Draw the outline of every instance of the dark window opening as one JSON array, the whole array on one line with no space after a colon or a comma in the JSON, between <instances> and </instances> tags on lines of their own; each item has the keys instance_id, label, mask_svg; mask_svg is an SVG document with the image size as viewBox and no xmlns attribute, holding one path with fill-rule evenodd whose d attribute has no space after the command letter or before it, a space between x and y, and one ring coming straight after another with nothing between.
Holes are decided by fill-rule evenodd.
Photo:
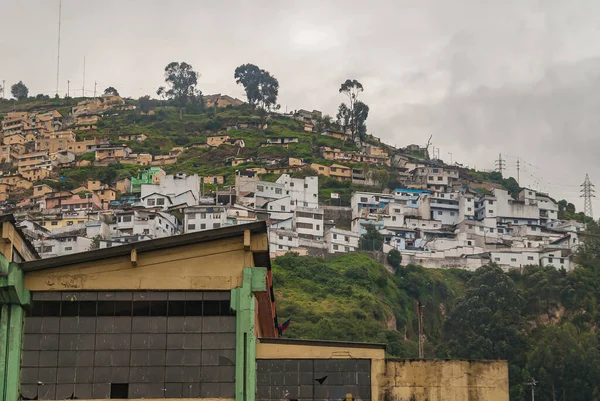
<instances>
[{"instance_id":1,"label":"dark window opening","mask_svg":"<svg viewBox=\"0 0 600 401\"><path fill-rule=\"evenodd\" d=\"M110 398L113 399L128 399L129 388L127 383L111 383L110 392Z\"/></svg>"}]
</instances>

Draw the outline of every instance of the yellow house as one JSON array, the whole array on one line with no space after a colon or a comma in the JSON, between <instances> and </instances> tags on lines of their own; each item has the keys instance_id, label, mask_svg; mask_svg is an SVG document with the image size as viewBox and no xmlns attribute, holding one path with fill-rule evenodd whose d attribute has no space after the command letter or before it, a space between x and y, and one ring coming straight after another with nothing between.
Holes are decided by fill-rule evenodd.
<instances>
[{"instance_id":1,"label":"yellow house","mask_svg":"<svg viewBox=\"0 0 600 401\"><path fill-rule=\"evenodd\" d=\"M18 144L22 144L22 145L26 143L26 139L24 135L20 134L14 134L10 135L4 136L3 143L6 145Z\"/></svg>"},{"instance_id":2,"label":"yellow house","mask_svg":"<svg viewBox=\"0 0 600 401\"><path fill-rule=\"evenodd\" d=\"M0 183L7 184L15 188L16 189L21 189L25 190L30 188L34 185L30 181L26 179L19 175L13 175L9 176L1 176L0 179Z\"/></svg>"},{"instance_id":3,"label":"yellow house","mask_svg":"<svg viewBox=\"0 0 600 401\"><path fill-rule=\"evenodd\" d=\"M32 182L39 181L50 177L51 173L51 171L46 168L45 168L38 167L30 169L24 170L20 173L24 178Z\"/></svg>"},{"instance_id":4,"label":"yellow house","mask_svg":"<svg viewBox=\"0 0 600 401\"><path fill-rule=\"evenodd\" d=\"M127 193L130 191L131 185L131 180L128 178L124 178L120 180L118 180L115 184L116 191L122 193Z\"/></svg>"},{"instance_id":5,"label":"yellow house","mask_svg":"<svg viewBox=\"0 0 600 401\"><path fill-rule=\"evenodd\" d=\"M289 157L288 161L288 165L291 166L302 166L303 160L300 158Z\"/></svg>"},{"instance_id":6,"label":"yellow house","mask_svg":"<svg viewBox=\"0 0 600 401\"><path fill-rule=\"evenodd\" d=\"M96 196L101 200L103 204L105 204L109 202L117 199L117 195L116 191L111 188L107 187L105 188L101 188L93 191Z\"/></svg>"},{"instance_id":7,"label":"yellow house","mask_svg":"<svg viewBox=\"0 0 600 401\"><path fill-rule=\"evenodd\" d=\"M85 153L94 151L98 145L99 141L95 139L89 139L91 140L78 141L74 142L70 142L67 147L69 151L71 151L77 155L80 155Z\"/></svg>"},{"instance_id":8,"label":"yellow house","mask_svg":"<svg viewBox=\"0 0 600 401\"><path fill-rule=\"evenodd\" d=\"M141 143L141 142L145 141L148 137L144 134L121 134L123 135L119 135L119 140L122 141L136 141Z\"/></svg>"},{"instance_id":9,"label":"yellow house","mask_svg":"<svg viewBox=\"0 0 600 401\"><path fill-rule=\"evenodd\" d=\"M352 176L351 172L351 168L338 164L333 164L330 166L323 165L316 163L311 163L311 169L315 171L320 175L322 175L335 178L338 181L350 181Z\"/></svg>"},{"instance_id":10,"label":"yellow house","mask_svg":"<svg viewBox=\"0 0 600 401\"><path fill-rule=\"evenodd\" d=\"M33 187L33 196L35 197L39 197L49 193L50 193L54 192L52 188L46 184L40 184L42 185L37 185Z\"/></svg>"},{"instance_id":11,"label":"yellow house","mask_svg":"<svg viewBox=\"0 0 600 401\"><path fill-rule=\"evenodd\" d=\"M216 107L220 108L230 106L238 106L244 103L240 100L227 95L215 94L213 95L209 95L203 96L204 103L208 107Z\"/></svg>"},{"instance_id":12,"label":"yellow house","mask_svg":"<svg viewBox=\"0 0 600 401\"><path fill-rule=\"evenodd\" d=\"M16 145L2 145L4 146L0 146L0 160L2 160L6 162L11 162L19 156L20 154L16 149Z\"/></svg>"},{"instance_id":13,"label":"yellow house","mask_svg":"<svg viewBox=\"0 0 600 401\"><path fill-rule=\"evenodd\" d=\"M0 201L5 202L3 201L7 201L11 191L11 187L9 184L1 183L0 184Z\"/></svg>"},{"instance_id":14,"label":"yellow house","mask_svg":"<svg viewBox=\"0 0 600 401\"><path fill-rule=\"evenodd\" d=\"M427 361L385 360L385 345L339 341L303 340L281 338L274 294L266 223L260 222L219 228L39 260L36 251L15 227L14 217L0 216L2 263L9 278L0 283L6 297L1 299L4 317L12 322L3 333L7 346L2 371L5 400L30 399L168 399L241 401L318 400L384 400L449 401L475 399L479 401L508 401L508 365L506 361ZM47 364L63 374L46 374ZM48 341L49 335L52 343L42 346L40 340Z\"/></svg>"},{"instance_id":15,"label":"yellow house","mask_svg":"<svg viewBox=\"0 0 600 401\"><path fill-rule=\"evenodd\" d=\"M103 185L101 181L96 179L88 179L87 182L87 190L91 192L96 190L100 189Z\"/></svg>"},{"instance_id":16,"label":"yellow house","mask_svg":"<svg viewBox=\"0 0 600 401\"><path fill-rule=\"evenodd\" d=\"M200 184L224 184L224 176L207 176L203 177L199 177L199 180Z\"/></svg>"},{"instance_id":17,"label":"yellow house","mask_svg":"<svg viewBox=\"0 0 600 401\"><path fill-rule=\"evenodd\" d=\"M113 158L117 160L123 158L127 158L132 150L125 146L110 146L108 147L99 147L95 149L95 156L96 162L107 158Z\"/></svg>"},{"instance_id":18,"label":"yellow house","mask_svg":"<svg viewBox=\"0 0 600 401\"><path fill-rule=\"evenodd\" d=\"M57 137L59 138L41 138L35 141L37 150L42 151L46 150L53 153L65 150L69 150L70 145L76 141L68 138Z\"/></svg>"},{"instance_id":19,"label":"yellow house","mask_svg":"<svg viewBox=\"0 0 600 401\"><path fill-rule=\"evenodd\" d=\"M219 136L211 136L207 137L207 144L208 146L217 147L230 140L230 136L228 135L221 135Z\"/></svg>"},{"instance_id":20,"label":"yellow house","mask_svg":"<svg viewBox=\"0 0 600 401\"><path fill-rule=\"evenodd\" d=\"M88 131L97 129L97 124L100 118L99 116L95 115L81 115L76 118L76 122L75 129L81 131Z\"/></svg>"}]
</instances>

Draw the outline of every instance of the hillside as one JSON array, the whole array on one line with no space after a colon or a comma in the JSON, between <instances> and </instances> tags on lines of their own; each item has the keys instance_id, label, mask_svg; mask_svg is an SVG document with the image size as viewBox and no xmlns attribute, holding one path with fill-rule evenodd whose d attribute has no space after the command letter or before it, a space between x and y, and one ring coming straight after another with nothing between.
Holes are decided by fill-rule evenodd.
<instances>
[{"instance_id":1,"label":"hillside","mask_svg":"<svg viewBox=\"0 0 600 401\"><path fill-rule=\"evenodd\" d=\"M392 274L365 254L354 254L328 259L304 257L289 254L272 261L279 321L292 318L291 324L283 337L294 338L382 342L387 344L389 355L407 358L418 357L416 304L419 300L423 306L425 358L509 359L511 400L528 400L529 391L526 384L531 376L539 381L536 391L536 400L597 400L600 393L600 346L597 333L600 299L600 227L592 222L591 233L579 257L582 267L568 273L562 270L532 266L505 274L495 265L486 266L473 273L462 271L427 269L410 265Z\"/></svg>"}]
</instances>

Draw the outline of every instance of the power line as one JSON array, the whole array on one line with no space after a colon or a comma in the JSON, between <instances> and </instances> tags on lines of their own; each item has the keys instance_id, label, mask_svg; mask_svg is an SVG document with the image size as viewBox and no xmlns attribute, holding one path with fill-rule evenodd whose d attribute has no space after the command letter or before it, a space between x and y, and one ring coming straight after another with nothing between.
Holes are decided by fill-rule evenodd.
<instances>
[{"instance_id":1,"label":"power line","mask_svg":"<svg viewBox=\"0 0 600 401\"><path fill-rule=\"evenodd\" d=\"M581 184L582 190L581 188L581 193L580 197L584 197L584 214L589 217L593 218L592 203L591 198L596 196L594 194L595 191L594 186L589 179L588 173L586 175L585 180L583 184Z\"/></svg>"}]
</instances>

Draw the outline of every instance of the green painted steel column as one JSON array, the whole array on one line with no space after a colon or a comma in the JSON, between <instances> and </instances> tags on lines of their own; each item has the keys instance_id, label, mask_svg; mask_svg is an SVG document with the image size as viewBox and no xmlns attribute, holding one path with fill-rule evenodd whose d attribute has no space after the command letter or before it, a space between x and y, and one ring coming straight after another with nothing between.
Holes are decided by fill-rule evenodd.
<instances>
[{"instance_id":1,"label":"green painted steel column","mask_svg":"<svg viewBox=\"0 0 600 401\"><path fill-rule=\"evenodd\" d=\"M231 306L236 312L236 341L235 396L236 401L255 401L257 387L256 378L256 346L255 323L255 298L253 292L260 291L266 291L266 280L267 268L253 268L245 267L243 271L243 276L242 287L231 290Z\"/></svg>"},{"instance_id":2,"label":"green painted steel column","mask_svg":"<svg viewBox=\"0 0 600 401\"><path fill-rule=\"evenodd\" d=\"M0 253L0 303L1 307L0 328L0 401L13 401L18 399L19 391L20 368L25 310L31 304L31 297L29 291L25 290L23 281L24 275L18 264L10 262Z\"/></svg>"}]
</instances>

